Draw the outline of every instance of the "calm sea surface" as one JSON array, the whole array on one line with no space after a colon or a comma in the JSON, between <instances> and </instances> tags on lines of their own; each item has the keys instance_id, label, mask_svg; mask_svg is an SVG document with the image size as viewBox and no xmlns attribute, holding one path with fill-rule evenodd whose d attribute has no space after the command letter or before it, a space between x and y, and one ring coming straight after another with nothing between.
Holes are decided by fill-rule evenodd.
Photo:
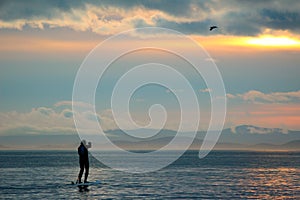
<instances>
[{"instance_id":1,"label":"calm sea surface","mask_svg":"<svg viewBox=\"0 0 300 200\"><path fill-rule=\"evenodd\" d=\"M89 187L89 191L81 191L76 187L69 184L76 179L79 170L78 163L78 157L76 151L0 151L0 199L194 199L292 199L300 199L300 152L250 152L228 151L212 151L206 158L199 160L197 151L188 151L178 160L166 168L155 172L143 174L131 174L110 169L106 167L90 155L90 175L89 180L101 180L102 185Z\"/></svg>"}]
</instances>

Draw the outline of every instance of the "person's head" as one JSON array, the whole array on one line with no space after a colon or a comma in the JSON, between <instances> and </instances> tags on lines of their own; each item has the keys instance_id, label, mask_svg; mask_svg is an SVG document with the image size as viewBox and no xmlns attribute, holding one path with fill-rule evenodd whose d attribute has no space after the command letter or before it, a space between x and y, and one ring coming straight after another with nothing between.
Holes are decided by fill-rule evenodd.
<instances>
[{"instance_id":1,"label":"person's head","mask_svg":"<svg viewBox=\"0 0 300 200\"><path fill-rule=\"evenodd\" d=\"M82 145L86 145L86 141L84 140L82 140L81 143Z\"/></svg>"}]
</instances>

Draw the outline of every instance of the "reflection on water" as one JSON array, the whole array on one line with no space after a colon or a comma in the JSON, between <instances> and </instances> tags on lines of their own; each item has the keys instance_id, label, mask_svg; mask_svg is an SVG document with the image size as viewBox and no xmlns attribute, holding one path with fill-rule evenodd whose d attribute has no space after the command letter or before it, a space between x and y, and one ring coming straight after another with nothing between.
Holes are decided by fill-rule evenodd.
<instances>
[{"instance_id":1,"label":"reflection on water","mask_svg":"<svg viewBox=\"0 0 300 200\"><path fill-rule=\"evenodd\" d=\"M186 199L194 198L199 199L232 199L236 198L241 199L300 199L300 153L279 152L212 152L207 158L200 160L198 158L198 152L190 151L167 168L152 173L140 174L130 174L110 169L104 166L91 157L90 180L102 180L101 186L95 186L89 187L89 192L79 192L78 188L70 185L70 182L75 180L78 172L78 158L76 152L0 152L0 172L1 176L0 189L0 198L23 199L133 199L175 199L179 198Z\"/></svg>"},{"instance_id":2,"label":"reflection on water","mask_svg":"<svg viewBox=\"0 0 300 200\"><path fill-rule=\"evenodd\" d=\"M276 168L262 168L250 169L246 170L248 175L248 177L241 182L241 185L247 185L248 190L247 191L250 195L247 197L252 198L257 198L261 199L270 198L276 196L277 199L287 199L291 197L291 196L300 198L300 178L299 176L300 172L300 168L295 168L280 167ZM245 182L246 179L248 183Z\"/></svg>"}]
</instances>

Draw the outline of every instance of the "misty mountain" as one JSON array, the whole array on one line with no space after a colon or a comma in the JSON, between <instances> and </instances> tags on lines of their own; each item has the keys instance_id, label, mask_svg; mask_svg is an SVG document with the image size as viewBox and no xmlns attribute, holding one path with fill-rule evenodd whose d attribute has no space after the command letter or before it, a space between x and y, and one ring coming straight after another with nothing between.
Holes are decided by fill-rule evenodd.
<instances>
[{"instance_id":1,"label":"misty mountain","mask_svg":"<svg viewBox=\"0 0 300 200\"><path fill-rule=\"evenodd\" d=\"M232 128L224 129L221 134L219 138L218 143L233 143L249 145L254 145L260 143L270 143L279 145L285 143L295 140L300 140L300 131L293 131L285 130L277 128L268 128L258 127L250 125L243 125ZM177 131L167 130L163 129L155 136L144 139L140 139L132 137L128 135L121 130L111 130L106 132L109 137L112 141L141 141L139 140L147 141L161 138L172 137L176 135ZM202 141L207 133L203 131L198 131L196 137L198 139ZM143 129L138 130L134 130L133 133L137 132L136 136L140 131L145 133L154 131L155 130ZM188 137L192 134L189 132L185 132L181 133L177 133L182 137Z\"/></svg>"},{"instance_id":2,"label":"misty mountain","mask_svg":"<svg viewBox=\"0 0 300 200\"><path fill-rule=\"evenodd\" d=\"M299 149L300 147L300 140L294 140L296 141L291 141L282 145L284 148L293 149Z\"/></svg>"},{"instance_id":3,"label":"misty mountain","mask_svg":"<svg viewBox=\"0 0 300 200\"><path fill-rule=\"evenodd\" d=\"M288 150L299 151L300 149L300 140L295 140L297 141L293 141L277 145L278 144L265 143L261 143L253 145L240 144L236 143L225 143L219 142L215 145L214 149L217 150ZM168 137L166 138L154 139L146 142L144 141L138 141L134 142L126 141L121 141L115 142L115 144L124 149L129 150L141 150L139 149L148 150L158 149L169 143L172 139L173 138ZM191 150L199 150L204 140L200 140L196 138L193 142L191 146L188 148ZM184 146L180 146L180 144L173 150L180 149L184 149Z\"/></svg>"},{"instance_id":4,"label":"misty mountain","mask_svg":"<svg viewBox=\"0 0 300 200\"><path fill-rule=\"evenodd\" d=\"M243 125L232 128L223 130L216 146L215 149L281 149L300 150L300 131L290 131L276 128L274 129L259 127L248 125ZM35 134L27 135L12 135L0 136L0 149L73 149L77 147L80 142L80 138L77 134L61 135L57 134L51 135L39 135ZM168 144L174 137L178 133L175 131L162 129L155 136L144 138L138 138L127 135L123 130L114 130L106 131L106 136L116 145L126 149L158 149ZM198 131L190 149L199 149L206 134L204 131ZM144 129L130 131L136 135L143 133L143 137L149 135L157 130L145 129ZM180 141L184 142L190 137L191 133L189 132L182 132L184 133L179 133ZM178 148L183 148L179 141ZM106 144L102 144L103 148L105 148Z\"/></svg>"},{"instance_id":5,"label":"misty mountain","mask_svg":"<svg viewBox=\"0 0 300 200\"><path fill-rule=\"evenodd\" d=\"M300 138L300 131L293 131L285 130L277 128L265 128L248 125L244 125L229 129L224 129L219 139L219 142L228 143L228 142L233 143L249 144L252 145L260 143L270 143L279 145L285 143L295 140L299 140Z\"/></svg>"}]
</instances>

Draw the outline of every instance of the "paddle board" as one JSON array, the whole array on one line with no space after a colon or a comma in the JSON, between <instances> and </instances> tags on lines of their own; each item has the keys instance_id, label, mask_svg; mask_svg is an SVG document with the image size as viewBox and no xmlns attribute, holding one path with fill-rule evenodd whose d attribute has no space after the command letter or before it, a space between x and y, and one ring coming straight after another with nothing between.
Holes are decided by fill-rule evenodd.
<instances>
[{"instance_id":1,"label":"paddle board","mask_svg":"<svg viewBox=\"0 0 300 200\"><path fill-rule=\"evenodd\" d=\"M76 183L72 181L71 184L75 186L85 186L88 187L86 186L98 185L102 183L98 180L96 180L96 181L84 183Z\"/></svg>"}]
</instances>

